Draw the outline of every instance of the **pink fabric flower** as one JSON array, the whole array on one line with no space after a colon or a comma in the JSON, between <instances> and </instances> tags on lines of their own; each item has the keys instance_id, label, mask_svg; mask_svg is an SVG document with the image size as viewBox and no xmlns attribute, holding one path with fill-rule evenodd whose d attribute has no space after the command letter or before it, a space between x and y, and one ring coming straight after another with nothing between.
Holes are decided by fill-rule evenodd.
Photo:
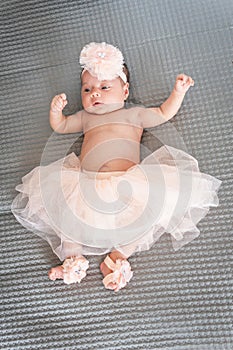
<instances>
[{"instance_id":1,"label":"pink fabric flower","mask_svg":"<svg viewBox=\"0 0 233 350\"><path fill-rule=\"evenodd\" d=\"M89 261L82 256L80 257L72 257L65 260L62 266L63 266L63 271L64 275L63 279L66 284L76 283L76 282L80 283L82 279L86 276L86 270L88 269L89 265Z\"/></svg>"},{"instance_id":2,"label":"pink fabric flower","mask_svg":"<svg viewBox=\"0 0 233 350\"><path fill-rule=\"evenodd\" d=\"M117 48L111 45L104 42L98 43L92 42L84 47L81 52L80 57L80 63L82 67L89 72L92 76L97 77L97 79L101 81L104 80L112 80L120 76L126 84L127 78L123 71L123 67L124 59L121 51Z\"/></svg>"}]
</instances>

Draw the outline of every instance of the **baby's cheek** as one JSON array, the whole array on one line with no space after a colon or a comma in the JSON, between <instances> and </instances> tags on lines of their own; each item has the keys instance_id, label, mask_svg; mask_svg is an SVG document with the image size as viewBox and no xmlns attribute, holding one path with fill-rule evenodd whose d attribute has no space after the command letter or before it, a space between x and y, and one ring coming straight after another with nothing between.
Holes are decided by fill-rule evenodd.
<instances>
[{"instance_id":1,"label":"baby's cheek","mask_svg":"<svg viewBox=\"0 0 233 350\"><path fill-rule=\"evenodd\" d=\"M84 108L88 107L89 106L87 98L83 97L81 99L83 107Z\"/></svg>"}]
</instances>

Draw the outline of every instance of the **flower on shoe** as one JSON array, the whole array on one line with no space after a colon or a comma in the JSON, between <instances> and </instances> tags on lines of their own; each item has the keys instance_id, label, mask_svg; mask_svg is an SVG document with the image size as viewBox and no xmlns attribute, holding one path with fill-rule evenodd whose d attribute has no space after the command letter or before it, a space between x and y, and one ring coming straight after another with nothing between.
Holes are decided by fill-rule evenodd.
<instances>
[{"instance_id":1,"label":"flower on shoe","mask_svg":"<svg viewBox=\"0 0 233 350\"><path fill-rule=\"evenodd\" d=\"M63 266L63 276L64 283L69 284L78 282L79 284L86 275L86 270L88 269L89 265L89 264L88 260L83 257L72 257L65 260L62 266Z\"/></svg>"},{"instance_id":2,"label":"flower on shoe","mask_svg":"<svg viewBox=\"0 0 233 350\"><path fill-rule=\"evenodd\" d=\"M93 42L83 47L80 56L80 63L82 67L86 70L93 76L97 77L97 79L101 81L104 80L112 80L122 75L124 59L122 54L120 50L112 45L105 43L106 42L98 43Z\"/></svg>"}]
</instances>

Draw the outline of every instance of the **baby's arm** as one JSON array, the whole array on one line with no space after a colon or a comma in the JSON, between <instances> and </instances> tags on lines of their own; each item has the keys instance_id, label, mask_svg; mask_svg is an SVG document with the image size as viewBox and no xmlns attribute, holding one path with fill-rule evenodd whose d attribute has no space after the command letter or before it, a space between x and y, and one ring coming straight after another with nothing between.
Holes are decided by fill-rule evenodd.
<instances>
[{"instance_id":1,"label":"baby's arm","mask_svg":"<svg viewBox=\"0 0 233 350\"><path fill-rule=\"evenodd\" d=\"M153 127L161 124L167 121L176 115L182 103L186 93L190 87L194 85L194 82L192 78L184 74L181 74L177 76L174 88L167 100L159 107L147 108L154 113L147 113L143 121L143 127L146 128Z\"/></svg>"},{"instance_id":2,"label":"baby's arm","mask_svg":"<svg viewBox=\"0 0 233 350\"><path fill-rule=\"evenodd\" d=\"M53 130L57 132L62 134L69 133L81 132L82 130L82 124L81 111L76 113L69 116L64 116L62 112L62 111L67 104L68 103L66 97L67 96L63 93L55 96L52 101L50 107L50 124Z\"/></svg>"}]
</instances>

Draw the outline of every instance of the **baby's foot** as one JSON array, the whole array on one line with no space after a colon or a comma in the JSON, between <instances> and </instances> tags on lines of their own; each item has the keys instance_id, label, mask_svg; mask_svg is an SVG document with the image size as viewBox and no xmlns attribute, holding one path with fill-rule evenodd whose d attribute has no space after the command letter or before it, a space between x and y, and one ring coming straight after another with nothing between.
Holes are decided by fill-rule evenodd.
<instances>
[{"instance_id":1,"label":"baby's foot","mask_svg":"<svg viewBox=\"0 0 233 350\"><path fill-rule=\"evenodd\" d=\"M117 291L122 288L126 286L127 282L132 278L133 274L129 263L124 255L117 251L113 251L113 252L105 258L104 262L101 263L100 268L101 271L104 277L103 282L105 287L112 290Z\"/></svg>"},{"instance_id":2,"label":"baby's foot","mask_svg":"<svg viewBox=\"0 0 233 350\"><path fill-rule=\"evenodd\" d=\"M114 251L110 253L109 256L115 264L116 260L116 259L120 259L125 260L126 258L125 256L118 251ZM108 275L108 274L112 272L112 270L106 265L104 261L100 264L100 269L104 277Z\"/></svg>"},{"instance_id":3,"label":"baby's foot","mask_svg":"<svg viewBox=\"0 0 233 350\"><path fill-rule=\"evenodd\" d=\"M50 269L50 271L48 273L49 279L55 281L57 279L63 279L64 275L64 273L63 266L61 265Z\"/></svg>"},{"instance_id":4,"label":"baby's foot","mask_svg":"<svg viewBox=\"0 0 233 350\"><path fill-rule=\"evenodd\" d=\"M52 268L49 272L49 276L50 280L63 279L66 284L76 283L76 282L80 283L82 279L86 276L86 271L89 267L89 263L87 259L86 259L82 256L78 257L71 257L66 259L61 266L56 266L58 267Z\"/></svg>"}]
</instances>

